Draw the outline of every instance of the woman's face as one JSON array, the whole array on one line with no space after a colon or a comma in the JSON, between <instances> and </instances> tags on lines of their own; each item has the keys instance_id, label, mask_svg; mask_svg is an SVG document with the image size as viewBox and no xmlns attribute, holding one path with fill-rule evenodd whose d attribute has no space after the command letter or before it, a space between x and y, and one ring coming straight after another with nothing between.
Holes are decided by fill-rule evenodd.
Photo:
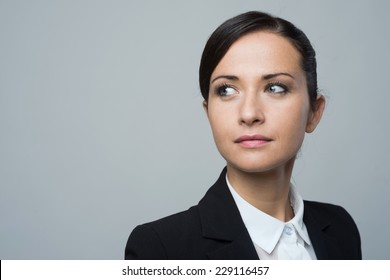
<instances>
[{"instance_id":1,"label":"woman's face","mask_svg":"<svg viewBox=\"0 0 390 280\"><path fill-rule=\"evenodd\" d=\"M305 75L300 66L300 54L291 44L288 40L274 33L260 31L243 36L233 44L217 66L211 76L209 98L204 104L218 150L227 161L228 167L247 172L264 172L283 166L292 161L300 148L304 138L305 132L312 132L321 118L324 105L323 97L319 97L320 105L315 112L311 111Z\"/></svg>"}]
</instances>

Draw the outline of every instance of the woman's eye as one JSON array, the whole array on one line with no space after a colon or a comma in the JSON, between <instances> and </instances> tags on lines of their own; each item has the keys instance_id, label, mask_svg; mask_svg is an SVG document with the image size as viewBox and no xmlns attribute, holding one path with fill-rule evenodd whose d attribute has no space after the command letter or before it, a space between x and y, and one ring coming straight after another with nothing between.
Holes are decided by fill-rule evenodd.
<instances>
[{"instance_id":1,"label":"woman's eye","mask_svg":"<svg viewBox=\"0 0 390 280\"><path fill-rule=\"evenodd\" d=\"M268 91L272 93L285 93L287 92L287 88L284 85L272 84L268 86Z\"/></svg>"},{"instance_id":2,"label":"woman's eye","mask_svg":"<svg viewBox=\"0 0 390 280\"><path fill-rule=\"evenodd\" d=\"M225 85L218 88L218 94L221 96L229 96L235 94L237 92L234 88L230 86Z\"/></svg>"}]
</instances>

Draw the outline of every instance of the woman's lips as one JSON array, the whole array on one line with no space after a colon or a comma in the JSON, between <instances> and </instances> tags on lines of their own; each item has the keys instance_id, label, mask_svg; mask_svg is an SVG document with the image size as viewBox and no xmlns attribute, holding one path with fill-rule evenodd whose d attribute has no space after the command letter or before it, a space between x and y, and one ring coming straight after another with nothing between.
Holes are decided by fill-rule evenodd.
<instances>
[{"instance_id":1,"label":"woman's lips","mask_svg":"<svg viewBox=\"0 0 390 280\"><path fill-rule=\"evenodd\" d=\"M235 140L234 142L245 148L257 148L262 146L270 142L272 139L269 138L261 135L243 135Z\"/></svg>"}]
</instances>

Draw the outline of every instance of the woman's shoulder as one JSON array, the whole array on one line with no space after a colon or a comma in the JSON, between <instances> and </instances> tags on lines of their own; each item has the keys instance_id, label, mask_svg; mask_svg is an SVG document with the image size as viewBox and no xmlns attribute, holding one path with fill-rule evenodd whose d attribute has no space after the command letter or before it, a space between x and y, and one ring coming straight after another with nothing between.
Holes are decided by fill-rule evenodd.
<instances>
[{"instance_id":1,"label":"woman's shoulder","mask_svg":"<svg viewBox=\"0 0 390 280\"><path fill-rule=\"evenodd\" d=\"M361 243L359 231L355 222L351 215L341 206L333 204L313 201L304 201L304 221L309 233L313 235L317 232L321 232L327 236L327 240L336 240L339 248L344 255L339 258L348 259L361 259Z\"/></svg>"},{"instance_id":2,"label":"woman's shoulder","mask_svg":"<svg viewBox=\"0 0 390 280\"><path fill-rule=\"evenodd\" d=\"M125 259L164 259L171 258L172 250L180 251L175 244L189 245L186 243L191 243L190 239L201 237L201 228L197 206L193 206L187 210L170 215L151 222L139 225L133 229L128 239L125 251Z\"/></svg>"},{"instance_id":3,"label":"woman's shoulder","mask_svg":"<svg viewBox=\"0 0 390 280\"><path fill-rule=\"evenodd\" d=\"M316 201L308 201L304 200L304 217L307 219L312 217L318 221L328 222L328 223L344 225L344 226L349 224L352 227L357 229L356 225L352 217L346 209L342 206L329 203L320 202Z\"/></svg>"},{"instance_id":4,"label":"woman's shoulder","mask_svg":"<svg viewBox=\"0 0 390 280\"><path fill-rule=\"evenodd\" d=\"M312 214L329 217L334 217L334 215L340 216L338 215L347 216L348 216L352 218L348 212L345 208L339 205L328 203L315 201L311 201L305 200L304 203L305 212L309 212Z\"/></svg>"},{"instance_id":5,"label":"woman's shoulder","mask_svg":"<svg viewBox=\"0 0 390 280\"><path fill-rule=\"evenodd\" d=\"M327 231L334 233L332 234L355 236L360 243L360 234L357 226L355 221L349 212L343 207L338 205L327 203L312 201L305 201L304 212L304 219L305 223L311 224L315 224L323 228L323 229L327 228Z\"/></svg>"},{"instance_id":6,"label":"woman's shoulder","mask_svg":"<svg viewBox=\"0 0 390 280\"><path fill-rule=\"evenodd\" d=\"M166 233L171 235L174 228L176 232L187 230L191 230L195 227L197 223L195 222L199 220L199 214L197 208L199 206L192 206L187 210L175 213L144 224L138 226L137 228L150 229L162 234Z\"/></svg>"}]
</instances>

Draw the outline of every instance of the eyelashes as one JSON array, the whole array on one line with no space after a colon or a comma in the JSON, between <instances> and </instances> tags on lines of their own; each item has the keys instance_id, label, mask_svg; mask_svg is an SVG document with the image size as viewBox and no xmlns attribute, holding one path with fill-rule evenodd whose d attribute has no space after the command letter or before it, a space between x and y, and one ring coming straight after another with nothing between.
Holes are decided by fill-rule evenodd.
<instances>
[{"instance_id":1,"label":"eyelashes","mask_svg":"<svg viewBox=\"0 0 390 280\"><path fill-rule=\"evenodd\" d=\"M284 83L277 81L273 82L271 82L266 85L264 89L265 92L275 95L284 95L288 93L289 92L289 88ZM214 90L217 95L223 97L228 97L239 93L239 90L234 86L226 83L222 83L224 84L217 85Z\"/></svg>"}]
</instances>

